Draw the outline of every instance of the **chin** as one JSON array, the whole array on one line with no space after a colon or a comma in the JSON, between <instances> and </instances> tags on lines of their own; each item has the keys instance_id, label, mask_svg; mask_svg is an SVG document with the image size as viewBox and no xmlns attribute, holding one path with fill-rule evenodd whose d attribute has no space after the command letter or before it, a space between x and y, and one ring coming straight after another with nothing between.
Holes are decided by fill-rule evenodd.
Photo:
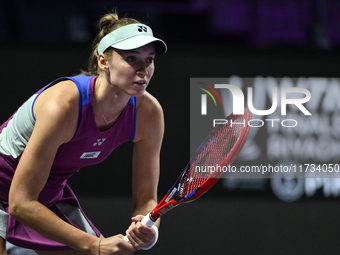
<instances>
[{"instance_id":1,"label":"chin","mask_svg":"<svg viewBox=\"0 0 340 255\"><path fill-rule=\"evenodd\" d=\"M139 87L134 89L132 92L133 96L138 97L144 95L144 94L146 90L147 86L142 86L144 87Z\"/></svg>"},{"instance_id":2,"label":"chin","mask_svg":"<svg viewBox=\"0 0 340 255\"><path fill-rule=\"evenodd\" d=\"M141 89L137 90L131 91L131 93L128 93L132 96L137 97L143 96L146 90L144 89Z\"/></svg>"}]
</instances>

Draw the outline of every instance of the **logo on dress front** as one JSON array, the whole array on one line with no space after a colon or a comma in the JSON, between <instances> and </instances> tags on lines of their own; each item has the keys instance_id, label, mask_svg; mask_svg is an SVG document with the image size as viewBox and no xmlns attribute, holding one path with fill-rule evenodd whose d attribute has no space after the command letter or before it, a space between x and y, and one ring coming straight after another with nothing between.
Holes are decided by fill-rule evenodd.
<instances>
[{"instance_id":1,"label":"logo on dress front","mask_svg":"<svg viewBox=\"0 0 340 255\"><path fill-rule=\"evenodd\" d=\"M106 139L107 138L103 138L101 139L97 139L97 140L93 145L93 146L97 146L98 145L99 146L103 144Z\"/></svg>"},{"instance_id":2,"label":"logo on dress front","mask_svg":"<svg viewBox=\"0 0 340 255\"><path fill-rule=\"evenodd\" d=\"M83 159L87 159L98 158L98 157L101 152L102 151L98 151L94 152L84 152L81 156L80 158Z\"/></svg>"}]
</instances>

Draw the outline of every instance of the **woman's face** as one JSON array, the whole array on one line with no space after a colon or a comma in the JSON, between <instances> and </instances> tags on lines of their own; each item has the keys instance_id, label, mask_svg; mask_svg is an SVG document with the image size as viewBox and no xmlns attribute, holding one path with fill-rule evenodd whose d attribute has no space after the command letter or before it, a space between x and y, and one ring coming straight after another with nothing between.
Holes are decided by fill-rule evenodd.
<instances>
[{"instance_id":1,"label":"woman's face","mask_svg":"<svg viewBox=\"0 0 340 255\"><path fill-rule=\"evenodd\" d=\"M108 62L110 75L110 83L120 90L131 96L135 96L137 97L143 95L144 92L153 75L154 71L154 64L155 52L154 45L151 43L136 49L132 50L119 50L115 49L112 54Z\"/></svg>"}]
</instances>

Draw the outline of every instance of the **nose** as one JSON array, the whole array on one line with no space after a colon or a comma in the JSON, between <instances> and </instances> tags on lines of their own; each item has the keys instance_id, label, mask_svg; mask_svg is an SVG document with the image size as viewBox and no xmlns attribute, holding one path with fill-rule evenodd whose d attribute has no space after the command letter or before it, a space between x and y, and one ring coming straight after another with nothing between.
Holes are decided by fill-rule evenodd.
<instances>
[{"instance_id":1,"label":"nose","mask_svg":"<svg viewBox=\"0 0 340 255\"><path fill-rule=\"evenodd\" d=\"M148 74L150 72L146 69L148 69L148 65L144 64L146 63L141 63L138 67L137 69L137 73L139 76L143 76Z\"/></svg>"},{"instance_id":2,"label":"nose","mask_svg":"<svg viewBox=\"0 0 340 255\"><path fill-rule=\"evenodd\" d=\"M153 66L153 62L149 62L148 60L140 60L136 66L136 73L140 75L146 75L151 73L152 74L154 68Z\"/></svg>"}]
</instances>

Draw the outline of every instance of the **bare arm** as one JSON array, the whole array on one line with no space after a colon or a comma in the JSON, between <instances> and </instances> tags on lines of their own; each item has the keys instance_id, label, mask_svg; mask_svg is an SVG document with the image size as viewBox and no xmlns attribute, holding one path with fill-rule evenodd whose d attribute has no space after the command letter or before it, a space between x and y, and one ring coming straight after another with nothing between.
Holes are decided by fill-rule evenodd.
<instances>
[{"instance_id":1,"label":"bare arm","mask_svg":"<svg viewBox=\"0 0 340 255\"><path fill-rule=\"evenodd\" d=\"M146 93L146 97L139 108L137 118L137 130L135 142L133 150L133 172L132 181L133 203L133 216L140 215L145 215L151 211L157 204L157 190L158 186L160 162L159 161L161 145L164 131L164 121L162 108L156 100L150 95ZM140 216L134 225L133 223L127 233L130 240L135 247L142 244L145 247L144 243L151 243L154 237L154 231L144 226L142 228L139 222L141 218ZM159 228L159 220L154 224ZM140 229L134 231L133 228L135 226Z\"/></svg>"}]
</instances>

